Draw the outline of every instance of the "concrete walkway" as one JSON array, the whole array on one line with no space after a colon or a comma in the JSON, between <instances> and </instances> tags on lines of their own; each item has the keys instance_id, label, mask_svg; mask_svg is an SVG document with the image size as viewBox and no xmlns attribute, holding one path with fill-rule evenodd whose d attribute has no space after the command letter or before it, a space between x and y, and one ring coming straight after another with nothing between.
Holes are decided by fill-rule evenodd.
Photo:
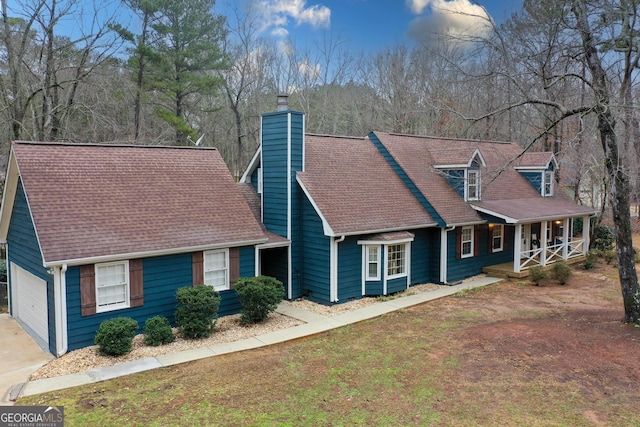
<instances>
[{"instance_id":1,"label":"concrete walkway","mask_svg":"<svg viewBox=\"0 0 640 427\"><path fill-rule=\"evenodd\" d=\"M26 382L32 373L53 358L51 354L44 351L28 333L20 326L16 320L6 313L0 314L0 406L8 406L13 405L11 397L11 391L17 383L19 385Z\"/></svg>"},{"instance_id":2,"label":"concrete walkway","mask_svg":"<svg viewBox=\"0 0 640 427\"><path fill-rule=\"evenodd\" d=\"M217 344L212 346L152 357L108 367L93 369L85 372L28 382L14 386L10 397L13 401L19 397L37 394L93 383L131 374L238 351L246 350L283 342L316 334L350 324L380 316L387 313L451 295L463 290L485 286L503 280L491 277L473 279L454 286L443 286L437 290L401 297L330 317L320 315L282 303L276 311L282 314L302 320L305 324L233 342Z\"/></svg>"}]
</instances>

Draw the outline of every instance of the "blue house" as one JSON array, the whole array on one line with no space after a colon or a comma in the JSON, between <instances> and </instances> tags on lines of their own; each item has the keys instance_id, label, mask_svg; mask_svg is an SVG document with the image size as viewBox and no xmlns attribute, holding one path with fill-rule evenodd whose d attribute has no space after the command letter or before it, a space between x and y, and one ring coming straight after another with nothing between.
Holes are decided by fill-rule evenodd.
<instances>
[{"instance_id":1,"label":"blue house","mask_svg":"<svg viewBox=\"0 0 640 427\"><path fill-rule=\"evenodd\" d=\"M128 315L143 325L147 318L158 315L173 319L176 304L175 293L179 287L207 284L218 290L222 298L219 315L239 312L240 306L232 286L236 277L256 275L257 261L262 245L267 248L283 244L279 238L266 232L256 219L242 190L235 182L218 151L214 149L14 142L11 150L0 219L0 238L6 243L8 267L10 312L51 353L58 356L68 351L92 345L98 326L104 319Z\"/></svg>"},{"instance_id":2,"label":"blue house","mask_svg":"<svg viewBox=\"0 0 640 427\"><path fill-rule=\"evenodd\" d=\"M556 185L557 162L552 153L528 153L511 143L425 137L374 132L363 138L306 134L304 114L290 110L281 102L278 111L261 115L261 144L240 182L236 183L216 149L13 142L0 214L0 238L7 248L10 313L55 356L91 344L101 321L118 316L130 316L142 324L150 317L160 315L173 320L176 289L186 286L211 285L222 294L220 316L235 313L241 309L232 284L238 276L270 275L286 284L288 299L303 297L328 305L371 296L391 294L421 283L451 284L484 271L519 276L532 266L581 259L588 249L589 219L596 211L573 203Z\"/></svg>"},{"instance_id":3,"label":"blue house","mask_svg":"<svg viewBox=\"0 0 640 427\"><path fill-rule=\"evenodd\" d=\"M305 297L324 304L340 303L365 296L384 295L406 289L415 284L430 282L450 284L485 271L504 271L517 277L534 265L546 265L561 259L570 261L583 258L588 249L589 217L596 213L593 209L578 205L557 188L554 175L558 165L553 153L527 153L513 143L425 137L373 132L363 138L305 134L304 113L289 110L284 102L279 102L279 111L263 114L261 122L262 142L240 182L252 187L257 195L261 220L266 230L288 240L290 245L279 261L273 258L270 268L280 271L279 279L287 284L288 298Z\"/></svg>"}]
</instances>

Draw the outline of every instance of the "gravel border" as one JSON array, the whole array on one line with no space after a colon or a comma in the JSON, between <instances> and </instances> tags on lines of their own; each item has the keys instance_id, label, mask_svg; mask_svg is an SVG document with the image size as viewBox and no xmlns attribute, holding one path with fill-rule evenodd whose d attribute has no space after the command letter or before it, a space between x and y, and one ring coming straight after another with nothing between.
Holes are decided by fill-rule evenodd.
<instances>
[{"instance_id":1,"label":"gravel border","mask_svg":"<svg viewBox=\"0 0 640 427\"><path fill-rule=\"evenodd\" d=\"M131 352L119 357L105 356L98 353L97 346L91 346L69 352L62 356L52 360L37 370L30 376L29 380L35 380L71 374L145 358L210 346L221 343L236 341L300 325L305 322L277 313L270 313L266 321L259 324L245 326L241 324L239 314L219 318L216 323L216 330L209 338L198 340L183 339L174 327L175 342L155 347L144 345L142 333L134 338ZM282 302L298 308L329 317L375 304L384 301L414 294L432 291L440 288L440 285L430 284L412 286L410 289L390 296L380 297L369 297L331 306L327 306L303 299Z\"/></svg>"}]
</instances>

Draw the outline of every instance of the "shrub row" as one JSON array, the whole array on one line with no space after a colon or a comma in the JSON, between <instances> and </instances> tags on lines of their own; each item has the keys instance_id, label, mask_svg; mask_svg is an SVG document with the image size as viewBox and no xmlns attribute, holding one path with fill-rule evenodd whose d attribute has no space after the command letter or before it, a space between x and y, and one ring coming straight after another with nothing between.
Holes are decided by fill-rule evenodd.
<instances>
[{"instance_id":1,"label":"shrub row","mask_svg":"<svg viewBox=\"0 0 640 427\"><path fill-rule=\"evenodd\" d=\"M548 278L558 280L561 285L565 285L573 272L571 267L565 261L556 261L548 271L541 266L534 266L529 269L529 278L535 285L539 285L544 280Z\"/></svg>"},{"instance_id":2,"label":"shrub row","mask_svg":"<svg viewBox=\"0 0 640 427\"><path fill-rule=\"evenodd\" d=\"M180 334L184 337L190 339L200 339L209 337L214 330L221 298L218 292L209 286L197 286L178 289L176 295L177 304L175 318ZM241 324L249 324L264 321L284 297L285 293L282 282L267 276L240 278L235 282L235 289L242 307L241 314ZM118 317L103 321L100 325L94 340L100 353L112 356L118 356L128 353L132 347L132 342L139 328L138 322L128 317ZM156 346L169 343L174 340L173 331L169 322L165 317L157 316L147 319L144 328L144 341L146 345Z\"/></svg>"}]
</instances>

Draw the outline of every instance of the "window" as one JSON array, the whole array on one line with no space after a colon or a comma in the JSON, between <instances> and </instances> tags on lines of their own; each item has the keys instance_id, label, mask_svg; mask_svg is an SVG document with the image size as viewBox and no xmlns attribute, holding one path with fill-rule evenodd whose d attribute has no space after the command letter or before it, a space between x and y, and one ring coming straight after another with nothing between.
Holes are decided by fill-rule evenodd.
<instances>
[{"instance_id":1,"label":"window","mask_svg":"<svg viewBox=\"0 0 640 427\"><path fill-rule=\"evenodd\" d=\"M204 284L211 286L218 291L226 290L230 289L228 277L228 250L213 250L213 251L204 251Z\"/></svg>"},{"instance_id":2,"label":"window","mask_svg":"<svg viewBox=\"0 0 640 427\"><path fill-rule=\"evenodd\" d=\"M366 272L366 280L380 280L380 246L367 245L365 246Z\"/></svg>"},{"instance_id":3,"label":"window","mask_svg":"<svg viewBox=\"0 0 640 427\"><path fill-rule=\"evenodd\" d=\"M480 170L467 170L466 191L466 201L475 200L480 200Z\"/></svg>"},{"instance_id":4,"label":"window","mask_svg":"<svg viewBox=\"0 0 640 427\"><path fill-rule=\"evenodd\" d=\"M461 258L465 258L473 256L474 244L474 226L467 226L462 228L461 233Z\"/></svg>"},{"instance_id":5,"label":"window","mask_svg":"<svg viewBox=\"0 0 640 427\"><path fill-rule=\"evenodd\" d=\"M553 196L553 187L554 175L553 171L545 171L544 174L544 192L543 196Z\"/></svg>"},{"instance_id":6,"label":"window","mask_svg":"<svg viewBox=\"0 0 640 427\"><path fill-rule=\"evenodd\" d=\"M504 230L504 225L500 224L501 225L494 225L492 228L492 252L499 252L503 250Z\"/></svg>"},{"instance_id":7,"label":"window","mask_svg":"<svg viewBox=\"0 0 640 427\"><path fill-rule=\"evenodd\" d=\"M104 312L129 307L129 266L127 261L123 261L95 265L96 302L97 306L96 312Z\"/></svg>"},{"instance_id":8,"label":"window","mask_svg":"<svg viewBox=\"0 0 640 427\"><path fill-rule=\"evenodd\" d=\"M392 278L404 276L406 275L406 244L396 244L387 246L387 274L388 278Z\"/></svg>"}]
</instances>

